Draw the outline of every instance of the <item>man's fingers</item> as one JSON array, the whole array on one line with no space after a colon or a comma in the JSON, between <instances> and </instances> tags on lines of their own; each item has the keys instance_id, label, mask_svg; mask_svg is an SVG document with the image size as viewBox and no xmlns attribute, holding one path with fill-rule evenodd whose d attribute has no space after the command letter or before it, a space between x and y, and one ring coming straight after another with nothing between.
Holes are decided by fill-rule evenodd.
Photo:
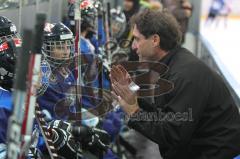
<instances>
[{"instance_id":1,"label":"man's fingers","mask_svg":"<svg viewBox=\"0 0 240 159\"><path fill-rule=\"evenodd\" d=\"M130 84L131 82L132 81L130 76L124 67L120 65L114 66L116 65L112 66L112 68L110 72L110 78L112 83L116 83L115 82L122 84L120 85L125 85L125 86Z\"/></svg>"},{"instance_id":2,"label":"man's fingers","mask_svg":"<svg viewBox=\"0 0 240 159\"><path fill-rule=\"evenodd\" d=\"M119 93L119 89L118 91L116 85L112 84L112 86L113 90L116 95L117 96L121 95Z\"/></svg>"},{"instance_id":3,"label":"man's fingers","mask_svg":"<svg viewBox=\"0 0 240 159\"><path fill-rule=\"evenodd\" d=\"M114 81L118 81L120 77L120 75L117 70L116 67L117 66L113 66L110 72L111 76Z\"/></svg>"},{"instance_id":4,"label":"man's fingers","mask_svg":"<svg viewBox=\"0 0 240 159\"><path fill-rule=\"evenodd\" d=\"M110 82L113 83L114 81L114 80L111 74L109 74Z\"/></svg>"},{"instance_id":5,"label":"man's fingers","mask_svg":"<svg viewBox=\"0 0 240 159\"><path fill-rule=\"evenodd\" d=\"M110 73L110 75L109 75L111 83L117 82L117 78L113 75L115 74Z\"/></svg>"},{"instance_id":6,"label":"man's fingers","mask_svg":"<svg viewBox=\"0 0 240 159\"><path fill-rule=\"evenodd\" d=\"M125 97L129 96L128 95L126 90L124 90L124 86L123 86L116 82L116 83L113 84L113 88L115 93L116 93L117 96L121 96L124 100L125 98Z\"/></svg>"},{"instance_id":7,"label":"man's fingers","mask_svg":"<svg viewBox=\"0 0 240 159\"><path fill-rule=\"evenodd\" d=\"M128 86L125 86L118 84L120 83L115 83L116 88L121 92L123 98L128 96L129 95L129 91L127 90L128 88L129 90ZM126 88L127 87L127 89Z\"/></svg>"},{"instance_id":8,"label":"man's fingers","mask_svg":"<svg viewBox=\"0 0 240 159\"><path fill-rule=\"evenodd\" d=\"M114 99L118 101L118 97L114 91L111 91L112 96Z\"/></svg>"},{"instance_id":9,"label":"man's fingers","mask_svg":"<svg viewBox=\"0 0 240 159\"><path fill-rule=\"evenodd\" d=\"M112 82L117 82L119 79L120 78L118 72L116 70L116 66L113 66L110 72L111 78L112 78Z\"/></svg>"},{"instance_id":10,"label":"man's fingers","mask_svg":"<svg viewBox=\"0 0 240 159\"><path fill-rule=\"evenodd\" d=\"M118 65L114 67L114 70L119 77L119 78L123 79L124 78L124 74L123 73L118 67Z\"/></svg>"},{"instance_id":11,"label":"man's fingers","mask_svg":"<svg viewBox=\"0 0 240 159\"><path fill-rule=\"evenodd\" d=\"M128 78L128 73L122 65L118 65L118 68L122 73L125 78Z\"/></svg>"},{"instance_id":12,"label":"man's fingers","mask_svg":"<svg viewBox=\"0 0 240 159\"><path fill-rule=\"evenodd\" d=\"M118 65L118 67L121 71L122 73L123 71L124 76L127 80L127 81L129 85L132 81L131 77L127 71L122 65Z\"/></svg>"},{"instance_id":13,"label":"man's fingers","mask_svg":"<svg viewBox=\"0 0 240 159\"><path fill-rule=\"evenodd\" d=\"M110 92L104 91L103 92L103 97L106 101L111 102L112 101L111 94Z\"/></svg>"},{"instance_id":14,"label":"man's fingers","mask_svg":"<svg viewBox=\"0 0 240 159\"><path fill-rule=\"evenodd\" d=\"M125 68L121 65L117 65L118 69L122 71L121 72L125 75L128 74L128 73Z\"/></svg>"}]
</instances>

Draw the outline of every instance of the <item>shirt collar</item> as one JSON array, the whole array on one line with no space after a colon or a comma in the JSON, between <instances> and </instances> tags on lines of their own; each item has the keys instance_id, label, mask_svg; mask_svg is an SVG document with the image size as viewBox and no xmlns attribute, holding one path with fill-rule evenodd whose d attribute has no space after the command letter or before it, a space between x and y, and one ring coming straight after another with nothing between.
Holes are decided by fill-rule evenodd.
<instances>
[{"instance_id":1,"label":"shirt collar","mask_svg":"<svg viewBox=\"0 0 240 159\"><path fill-rule=\"evenodd\" d=\"M167 65L169 65L170 62L177 52L181 47L175 47L175 48L169 51L168 51L167 55L162 58L159 62L163 63Z\"/></svg>"}]
</instances>

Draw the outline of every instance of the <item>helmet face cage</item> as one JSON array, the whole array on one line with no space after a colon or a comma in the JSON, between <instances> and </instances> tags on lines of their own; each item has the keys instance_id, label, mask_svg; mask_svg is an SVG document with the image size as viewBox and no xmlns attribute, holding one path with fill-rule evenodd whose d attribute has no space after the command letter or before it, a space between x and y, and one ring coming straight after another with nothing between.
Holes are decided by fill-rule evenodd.
<instances>
[{"instance_id":1,"label":"helmet face cage","mask_svg":"<svg viewBox=\"0 0 240 159\"><path fill-rule=\"evenodd\" d=\"M16 34L12 34L4 36L1 36L0 39L0 43L1 45L4 41L5 42L9 40L16 39L21 39L19 34L17 32Z\"/></svg>"},{"instance_id":2,"label":"helmet face cage","mask_svg":"<svg viewBox=\"0 0 240 159\"><path fill-rule=\"evenodd\" d=\"M16 53L13 53L9 51L10 47L10 45L9 47L7 43L8 41L12 41L14 42L16 47L20 47L21 45L21 39L19 34L17 33L15 34L13 34L5 36L0 37L0 57L7 55L9 58L13 60L13 57L16 57Z\"/></svg>"},{"instance_id":3,"label":"helmet face cage","mask_svg":"<svg viewBox=\"0 0 240 159\"><path fill-rule=\"evenodd\" d=\"M43 44L43 54L46 60L47 60L51 67L55 69L60 67L67 66L73 61L74 55L74 44L73 39L68 39L70 40L54 41L45 41Z\"/></svg>"}]
</instances>

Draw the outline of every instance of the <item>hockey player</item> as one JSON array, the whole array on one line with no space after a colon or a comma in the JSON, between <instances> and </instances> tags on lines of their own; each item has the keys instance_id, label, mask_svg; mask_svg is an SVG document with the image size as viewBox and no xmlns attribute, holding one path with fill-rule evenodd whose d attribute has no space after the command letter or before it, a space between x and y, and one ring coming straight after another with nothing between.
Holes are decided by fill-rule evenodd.
<instances>
[{"instance_id":1,"label":"hockey player","mask_svg":"<svg viewBox=\"0 0 240 159\"><path fill-rule=\"evenodd\" d=\"M57 119L73 122L74 119L79 125L79 122L84 125L89 127L93 127L97 125L98 121L98 117L92 117L85 119L84 114L82 120L78 119L80 113L78 105L76 101L78 96L76 89L80 87L76 85L76 80L74 76L74 57L74 46L73 35L70 29L63 24L59 22L54 24L47 24L44 31L43 52L44 61L50 65L51 73L48 86L46 90L43 94L38 97L38 101L39 105L44 112L48 114L48 118L56 120ZM95 152L98 152L94 155L101 155L102 151L102 147L97 146L97 151L96 149L95 145L89 149L94 149ZM79 104L83 104L86 107L92 107L85 105L91 104L85 100L89 97L81 98L82 102ZM95 129L96 133L105 134L105 131L97 132ZM87 110L82 110L85 115Z\"/></svg>"},{"instance_id":2,"label":"hockey player","mask_svg":"<svg viewBox=\"0 0 240 159\"><path fill-rule=\"evenodd\" d=\"M8 124L8 120L10 116L13 109L12 106L12 100L13 82L16 59L17 53L18 53L17 48L18 50L21 46L21 41L20 37L17 32L16 27L8 18L1 16L0 17L0 121L1 119L0 128L0 157L1 159L6 157L6 136ZM50 109L50 107L47 108L48 112L54 111ZM40 143L39 146L44 145ZM41 142L42 140L39 141Z\"/></svg>"},{"instance_id":3,"label":"hockey player","mask_svg":"<svg viewBox=\"0 0 240 159\"><path fill-rule=\"evenodd\" d=\"M16 27L8 18L1 16L0 17L0 87L1 85L0 92L0 121L1 119L0 128L0 158L5 158L6 154L6 137L8 120L11 114L12 110L12 92L13 84L14 72L16 60L17 49L21 46L21 39L20 39L18 34L17 33ZM49 103L45 103L47 104L45 105L46 109L49 114L53 114L54 111ZM53 55L51 56L59 56L57 53ZM59 62L56 59L55 64ZM63 55L66 56L68 55Z\"/></svg>"},{"instance_id":4,"label":"hockey player","mask_svg":"<svg viewBox=\"0 0 240 159\"><path fill-rule=\"evenodd\" d=\"M47 90L39 96L37 101L42 109L50 110L51 117L58 119L67 119L67 114L56 114L58 102L60 102L65 99L68 100L72 100L71 96L66 97L67 92L70 91L74 84L75 80L74 76L69 67L70 63L73 62L74 52L74 48L73 35L69 28L67 28L63 23L50 24L48 23L45 28L44 33L44 38L42 50L43 52L44 62L50 64L51 74L49 80L48 79L49 84Z\"/></svg>"},{"instance_id":5,"label":"hockey player","mask_svg":"<svg viewBox=\"0 0 240 159\"><path fill-rule=\"evenodd\" d=\"M12 86L14 74L15 64L17 52L16 50L21 46L21 40L18 35L16 30L16 26L6 17L0 16L0 87L0 121L1 119L0 128L0 158L6 158L6 136L8 120L12 111ZM71 149L71 145L72 146L68 139L71 132L67 132L64 128L55 124L54 129L56 130L55 136L61 134L62 138L58 137L56 141L53 137L55 146L59 147L59 153L64 154L68 156L73 156L77 154L74 149ZM54 51L56 52L51 52L48 60L52 65L52 71L55 72L59 66L67 66L68 61L70 56L70 51L65 54L61 51ZM89 138L95 138L94 143L107 143L106 139L108 135L103 131L92 129L86 126L85 129L86 131L84 135ZM48 106L46 102L46 105L42 104L43 110L45 107L46 117L50 120L52 120L52 123L60 123L56 119L56 115L53 113L54 111L51 104ZM61 43L56 39L55 44L51 46L51 43L47 43L50 45L46 45L46 48L52 48L49 50L61 50L61 46L65 47L68 51L68 45L72 44L66 40ZM42 138L40 138L38 144L36 148L44 152L44 147L41 145L44 145ZM106 149L107 145L103 144L104 145L98 145L96 148L100 149L100 152ZM63 25L59 23L54 29L63 29L63 32L67 31L60 27ZM67 77L66 71L60 70L61 76ZM81 138L81 133L75 130L76 137ZM60 94L57 92L50 97L55 98ZM81 140L83 144L88 144L89 140ZM48 34L50 38L47 41L51 41L50 39L54 37L53 34ZM32 156L36 157L36 154L31 153L28 157ZM61 145L57 144L61 139ZM37 158L45 158L38 155ZM100 138L104 137L105 142ZM64 34L67 40L67 34ZM50 119L51 115L54 118ZM50 57L57 57L53 59ZM46 36L44 41L46 42ZM104 142L98 142L102 140ZM75 138L79 141L80 139ZM62 53L65 55L60 55ZM58 89L54 91L59 91ZM45 56L46 59L46 53Z\"/></svg>"},{"instance_id":6,"label":"hockey player","mask_svg":"<svg viewBox=\"0 0 240 159\"><path fill-rule=\"evenodd\" d=\"M17 48L18 50L21 46L21 41L20 37L17 32L16 27L9 19L3 16L0 16L0 122L0 158L2 158L7 155L6 154L6 132L7 128L8 118L10 116L12 109L12 95L13 81L15 65Z\"/></svg>"},{"instance_id":7,"label":"hockey player","mask_svg":"<svg viewBox=\"0 0 240 159\"><path fill-rule=\"evenodd\" d=\"M80 88L76 84L76 80L74 74L74 62L74 58L78 58L74 56L74 40L73 35L70 29L63 24L59 22L54 24L47 24L45 28L44 35L43 50L42 48L44 60L43 58L44 63L48 63L50 65L51 73L50 77L48 81L49 82L46 91L41 94L38 98L38 103L42 109L50 110L50 115L55 119L69 120L73 120L73 116L77 113L78 109L76 105L76 87ZM86 105L90 104L84 100L82 103Z\"/></svg>"}]
</instances>

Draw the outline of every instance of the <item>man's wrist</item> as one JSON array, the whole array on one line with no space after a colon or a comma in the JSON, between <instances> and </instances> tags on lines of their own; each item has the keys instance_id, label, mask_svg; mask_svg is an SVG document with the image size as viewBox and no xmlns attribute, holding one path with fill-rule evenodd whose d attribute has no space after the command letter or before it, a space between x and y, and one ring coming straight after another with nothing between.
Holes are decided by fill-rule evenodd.
<instances>
[{"instance_id":1,"label":"man's wrist","mask_svg":"<svg viewBox=\"0 0 240 159\"><path fill-rule=\"evenodd\" d=\"M137 106L134 108L133 109L129 114L131 116L132 116L140 111L140 110L139 106Z\"/></svg>"}]
</instances>

